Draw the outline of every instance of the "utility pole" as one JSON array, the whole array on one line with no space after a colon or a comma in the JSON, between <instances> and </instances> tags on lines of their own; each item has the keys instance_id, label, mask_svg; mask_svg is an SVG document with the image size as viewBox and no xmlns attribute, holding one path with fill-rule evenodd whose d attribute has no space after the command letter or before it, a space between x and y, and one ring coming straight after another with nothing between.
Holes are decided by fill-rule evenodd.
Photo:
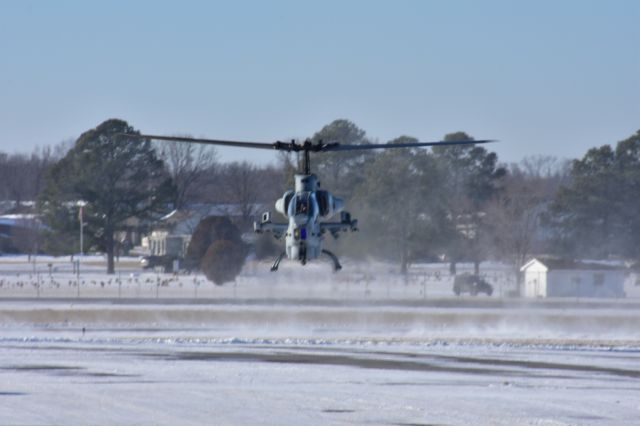
<instances>
[{"instance_id":1,"label":"utility pole","mask_svg":"<svg viewBox=\"0 0 640 426\"><path fill-rule=\"evenodd\" d=\"M84 207L87 203L83 201L79 201L78 203L79 209L79 213L78 218L79 216L80 230L80 254L81 258L84 254L83 245L83 229L84 225L83 218L83 209Z\"/></svg>"}]
</instances>

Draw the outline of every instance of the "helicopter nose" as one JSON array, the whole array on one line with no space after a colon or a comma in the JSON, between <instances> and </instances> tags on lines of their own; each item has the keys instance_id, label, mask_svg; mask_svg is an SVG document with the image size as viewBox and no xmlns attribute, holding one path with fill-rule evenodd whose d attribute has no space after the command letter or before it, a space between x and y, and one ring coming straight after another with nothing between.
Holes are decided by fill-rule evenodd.
<instances>
[{"instance_id":1,"label":"helicopter nose","mask_svg":"<svg viewBox=\"0 0 640 426\"><path fill-rule=\"evenodd\" d=\"M287 258L291 260L298 260L300 253L300 249L299 244L291 244L287 245L286 250L287 254Z\"/></svg>"},{"instance_id":2,"label":"helicopter nose","mask_svg":"<svg viewBox=\"0 0 640 426\"><path fill-rule=\"evenodd\" d=\"M296 241L305 241L307 238L307 231L305 227L299 227L294 229L293 234L295 242Z\"/></svg>"},{"instance_id":3,"label":"helicopter nose","mask_svg":"<svg viewBox=\"0 0 640 426\"><path fill-rule=\"evenodd\" d=\"M295 227L291 232L291 238L287 242L286 253L287 251L287 257L291 260L298 260L304 263L306 262L306 249L307 231L306 227L302 226L303 227Z\"/></svg>"},{"instance_id":4,"label":"helicopter nose","mask_svg":"<svg viewBox=\"0 0 640 426\"><path fill-rule=\"evenodd\" d=\"M291 260L300 261L305 264L307 260L306 251L306 246L302 243L297 242L293 244L288 245L286 248L287 257Z\"/></svg>"}]
</instances>

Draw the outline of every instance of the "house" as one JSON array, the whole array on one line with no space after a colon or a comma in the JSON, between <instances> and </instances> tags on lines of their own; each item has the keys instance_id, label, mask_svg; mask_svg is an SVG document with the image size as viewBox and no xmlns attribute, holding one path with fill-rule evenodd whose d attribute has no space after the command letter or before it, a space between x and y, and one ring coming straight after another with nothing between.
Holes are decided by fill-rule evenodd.
<instances>
[{"instance_id":1,"label":"house","mask_svg":"<svg viewBox=\"0 0 640 426\"><path fill-rule=\"evenodd\" d=\"M17 214L36 214L36 201L29 200L20 202L9 200L2 200L0 203L0 214L4 216L4 215Z\"/></svg>"},{"instance_id":2,"label":"house","mask_svg":"<svg viewBox=\"0 0 640 426\"><path fill-rule=\"evenodd\" d=\"M249 218L255 218L266 206L258 204L245 206L232 204L220 204L216 205L204 204L190 206L181 210L175 210L160 219L152 226L149 234L142 239L142 246L138 252L155 256L170 256L178 258L184 258L193 233L201 220L206 217L213 216L222 216L239 219L244 218L249 212Z\"/></svg>"},{"instance_id":3,"label":"house","mask_svg":"<svg viewBox=\"0 0 640 426\"><path fill-rule=\"evenodd\" d=\"M40 235L45 228L37 215L29 213L30 214L6 214L0 215L0 253L30 253L36 251Z\"/></svg>"},{"instance_id":4,"label":"house","mask_svg":"<svg viewBox=\"0 0 640 426\"><path fill-rule=\"evenodd\" d=\"M596 263L587 263L568 260L542 258L538 259L534 258L520 268L524 276L524 297L534 298L549 297L574 297L597 298L616 298L625 297L624 287L625 279L625 268Z\"/></svg>"},{"instance_id":5,"label":"house","mask_svg":"<svg viewBox=\"0 0 640 426\"><path fill-rule=\"evenodd\" d=\"M183 258L185 254L194 229L200 219L200 215L190 211L181 211L175 210L160 219L156 223L152 228L150 234L142 239L142 246L147 249L148 254L155 256L169 256Z\"/></svg>"}]
</instances>

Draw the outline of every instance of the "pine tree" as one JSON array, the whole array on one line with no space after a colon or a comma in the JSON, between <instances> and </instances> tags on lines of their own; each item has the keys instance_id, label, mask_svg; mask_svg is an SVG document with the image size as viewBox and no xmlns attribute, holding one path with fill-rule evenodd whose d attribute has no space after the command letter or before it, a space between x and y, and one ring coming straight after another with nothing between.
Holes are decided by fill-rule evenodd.
<instances>
[{"instance_id":1,"label":"pine tree","mask_svg":"<svg viewBox=\"0 0 640 426\"><path fill-rule=\"evenodd\" d=\"M107 272L114 273L115 238L116 232L122 229L126 221L131 218L144 221L168 210L175 188L162 160L158 158L149 140L131 138L121 135L137 133L127 122L117 119L110 119L81 135L71 150L50 170L39 202L47 224L57 232L71 232L78 229L78 201L86 202L83 213L87 239L107 254L108 263Z\"/></svg>"}]
</instances>

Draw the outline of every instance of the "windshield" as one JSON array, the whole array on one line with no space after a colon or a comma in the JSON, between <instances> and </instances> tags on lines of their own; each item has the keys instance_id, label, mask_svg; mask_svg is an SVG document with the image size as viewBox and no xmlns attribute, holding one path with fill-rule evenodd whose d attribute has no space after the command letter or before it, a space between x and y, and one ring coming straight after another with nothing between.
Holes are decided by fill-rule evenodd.
<instances>
[{"instance_id":1,"label":"windshield","mask_svg":"<svg viewBox=\"0 0 640 426\"><path fill-rule=\"evenodd\" d=\"M308 194L303 194L297 197L296 198L296 214L303 214L307 215L310 209L309 202L309 198Z\"/></svg>"},{"instance_id":2,"label":"windshield","mask_svg":"<svg viewBox=\"0 0 640 426\"><path fill-rule=\"evenodd\" d=\"M313 220L317 213L317 204L314 197L309 193L300 193L293 196L289 208L289 216L295 216L299 218L303 216Z\"/></svg>"}]
</instances>

